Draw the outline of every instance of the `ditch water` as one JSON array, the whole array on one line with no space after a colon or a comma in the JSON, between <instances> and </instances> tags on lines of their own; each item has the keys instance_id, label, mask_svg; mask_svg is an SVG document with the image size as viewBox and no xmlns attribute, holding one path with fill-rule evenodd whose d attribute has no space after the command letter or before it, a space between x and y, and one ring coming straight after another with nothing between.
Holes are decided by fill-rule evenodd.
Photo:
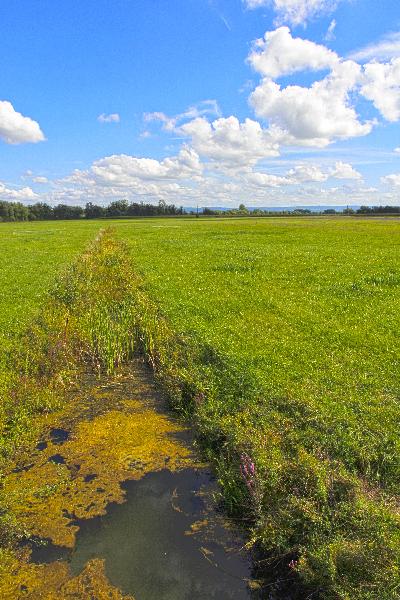
<instances>
[{"instance_id":1,"label":"ditch water","mask_svg":"<svg viewBox=\"0 0 400 600\"><path fill-rule=\"evenodd\" d=\"M245 550L243 537L223 517L212 499L217 486L210 471L193 456L190 432L169 416L148 371L139 362L133 371L111 380L91 382L59 420L52 425L37 445L27 469L20 465L14 474L23 489L23 479L32 486L37 478L41 480L54 472L70 479L52 496L45 496L36 504L30 506L31 529L38 539L48 539L48 544L32 545L30 564L55 568L62 564L69 577L55 586L55 592L66 598L79 596L65 594L70 581L80 581L89 597L132 598L139 600L242 600L261 597L255 590L249 553ZM78 579L97 561L101 561L107 586L104 591L121 595L96 596L90 583ZM54 520L48 515L55 510Z\"/></svg>"},{"instance_id":2,"label":"ditch water","mask_svg":"<svg viewBox=\"0 0 400 600\"><path fill-rule=\"evenodd\" d=\"M209 473L188 468L181 472L172 473L166 470L148 474L141 480L127 483L125 487L127 495L125 504L111 506L106 515L86 522L81 528L71 559L71 570L74 575L79 574L89 560L99 557L105 559L105 572L111 584L127 594L132 594L136 600L162 600L249 599L247 581L251 576L250 562L246 553L240 551L240 541L219 523L220 519L208 505L202 494L207 493L212 485Z\"/></svg>"}]
</instances>

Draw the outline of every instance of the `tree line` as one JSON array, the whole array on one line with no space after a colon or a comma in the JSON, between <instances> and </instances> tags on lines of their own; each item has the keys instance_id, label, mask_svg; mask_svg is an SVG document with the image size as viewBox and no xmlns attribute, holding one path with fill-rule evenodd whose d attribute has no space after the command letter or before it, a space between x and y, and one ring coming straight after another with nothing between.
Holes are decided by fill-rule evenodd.
<instances>
[{"instance_id":1,"label":"tree line","mask_svg":"<svg viewBox=\"0 0 400 600\"><path fill-rule=\"evenodd\" d=\"M342 209L336 209L330 208L319 211L302 208L275 210L261 209L248 209L242 203L238 208L234 208L227 210L223 210L207 208L202 209L202 214L208 216L248 216L252 217L263 216L310 216L333 215L400 215L400 206L376 206L372 207L366 206L362 206L358 209L354 209L350 207L346 207Z\"/></svg>"},{"instance_id":2,"label":"tree line","mask_svg":"<svg viewBox=\"0 0 400 600\"><path fill-rule=\"evenodd\" d=\"M217 216L297 216L340 215L400 215L400 206L362 206L357 209L347 207L341 210L327 209L317 212L309 209L299 208L291 210L274 211L265 209L248 209L242 204L237 208L225 210L206 208L186 211L183 207L178 207L173 204L169 205L162 201L155 205L147 203L128 202L127 200L112 201L108 206L102 206L89 202L85 207L60 204L54 207L42 202L31 205L26 205L16 202L0 201L0 222L51 220L87 219L129 217L166 216L192 215Z\"/></svg>"},{"instance_id":3,"label":"tree line","mask_svg":"<svg viewBox=\"0 0 400 600\"><path fill-rule=\"evenodd\" d=\"M142 216L146 216L181 215L185 213L184 208L160 202L156 205L135 202L129 203L125 200L117 200L106 206L97 205L90 202L84 207L80 206L72 206L64 204L60 204L54 207L42 202L31 205L26 205L19 203L0 201L0 221L12 222L17 221L56 220L108 218Z\"/></svg>"}]
</instances>

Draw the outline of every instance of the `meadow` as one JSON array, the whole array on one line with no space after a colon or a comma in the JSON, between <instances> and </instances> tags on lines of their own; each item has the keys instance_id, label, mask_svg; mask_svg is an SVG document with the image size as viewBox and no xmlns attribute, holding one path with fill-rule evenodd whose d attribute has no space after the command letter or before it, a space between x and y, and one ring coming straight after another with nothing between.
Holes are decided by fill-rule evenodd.
<instances>
[{"instance_id":1,"label":"meadow","mask_svg":"<svg viewBox=\"0 0 400 600\"><path fill-rule=\"evenodd\" d=\"M275 565L297 572L306 584L327 598L396 598L399 588L400 529L398 512L400 395L398 334L400 323L400 221L393 219L278 218L272 219L176 219L119 220L112 223L116 237L127 243L134 272L140 277L128 292L135 297L135 326L132 332L169 395L172 405L195 424L202 450L215 467L228 512L249 527L252 542L262 550L267 569ZM77 256L105 223L100 221L0 225L0 250L5 258L1 272L1 325L4 337L10 331L15 339L38 311L57 273Z\"/></svg>"},{"instance_id":2,"label":"meadow","mask_svg":"<svg viewBox=\"0 0 400 600\"><path fill-rule=\"evenodd\" d=\"M20 333L38 311L55 279L56 274L79 254L99 230L98 224L92 221L84 222L78 224L65 221L56 223L40 222L2 223L0 230L0 254L1 258L0 281L0 338L3 343L14 334Z\"/></svg>"}]
</instances>

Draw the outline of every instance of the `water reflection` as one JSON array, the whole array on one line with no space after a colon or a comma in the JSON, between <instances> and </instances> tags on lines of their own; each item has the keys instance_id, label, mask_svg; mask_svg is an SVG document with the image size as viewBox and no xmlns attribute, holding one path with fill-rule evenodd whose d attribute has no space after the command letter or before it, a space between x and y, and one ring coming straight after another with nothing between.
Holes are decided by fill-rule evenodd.
<instances>
[{"instance_id":1,"label":"water reflection","mask_svg":"<svg viewBox=\"0 0 400 600\"><path fill-rule=\"evenodd\" d=\"M79 523L81 527L71 561L72 572L77 575L89 560L96 557L104 558L106 574L111 583L125 593L134 595L136 600L201 600L212 599L225 600L250 598L246 582L250 575L250 564L245 552L240 552L240 542L229 529L223 527L220 518L205 499L204 493L212 484L210 476L206 470L187 469L173 473L166 470L149 474L139 481L126 482L127 502L110 506L105 516Z\"/></svg>"}]
</instances>

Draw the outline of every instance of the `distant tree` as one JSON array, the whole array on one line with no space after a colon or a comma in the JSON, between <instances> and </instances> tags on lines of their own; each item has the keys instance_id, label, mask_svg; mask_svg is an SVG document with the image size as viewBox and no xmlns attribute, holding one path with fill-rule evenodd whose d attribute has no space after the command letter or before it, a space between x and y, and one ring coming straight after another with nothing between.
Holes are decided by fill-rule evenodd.
<instances>
[{"instance_id":1,"label":"distant tree","mask_svg":"<svg viewBox=\"0 0 400 600\"><path fill-rule=\"evenodd\" d=\"M107 213L107 209L101 206L93 204L94 203L87 203L85 207L85 217L89 219L100 218L106 216Z\"/></svg>"},{"instance_id":2,"label":"distant tree","mask_svg":"<svg viewBox=\"0 0 400 600\"><path fill-rule=\"evenodd\" d=\"M107 216L114 217L116 217L127 216L128 212L128 206L129 208L128 201L125 199L121 199L123 200L118 200L111 203L107 208Z\"/></svg>"},{"instance_id":3,"label":"distant tree","mask_svg":"<svg viewBox=\"0 0 400 600\"><path fill-rule=\"evenodd\" d=\"M357 214L368 214L373 213L373 209L371 207L362 205L357 211Z\"/></svg>"},{"instance_id":4,"label":"distant tree","mask_svg":"<svg viewBox=\"0 0 400 600\"><path fill-rule=\"evenodd\" d=\"M55 219L60 220L77 219L83 217L84 211L81 206L73 206L62 204L58 204L60 205L55 206L53 210L53 214Z\"/></svg>"},{"instance_id":5,"label":"distant tree","mask_svg":"<svg viewBox=\"0 0 400 600\"><path fill-rule=\"evenodd\" d=\"M291 212L293 213L291 214L298 215L308 215L312 214L312 211L308 209L298 208L297 208Z\"/></svg>"},{"instance_id":6,"label":"distant tree","mask_svg":"<svg viewBox=\"0 0 400 600\"><path fill-rule=\"evenodd\" d=\"M13 221L15 220L14 209L14 205L11 203L4 201L0 201L0 220L3 221Z\"/></svg>"},{"instance_id":7,"label":"distant tree","mask_svg":"<svg viewBox=\"0 0 400 600\"><path fill-rule=\"evenodd\" d=\"M30 210L29 212L29 207L20 203L13 203L4 201L0 201L0 221L12 222L17 221L25 221L29 220Z\"/></svg>"},{"instance_id":8,"label":"distant tree","mask_svg":"<svg viewBox=\"0 0 400 600\"><path fill-rule=\"evenodd\" d=\"M49 205L45 203L40 203L40 202L30 206L29 205L30 217L31 220L49 220L53 218L53 208Z\"/></svg>"},{"instance_id":9,"label":"distant tree","mask_svg":"<svg viewBox=\"0 0 400 600\"><path fill-rule=\"evenodd\" d=\"M165 200L161 199L160 198L158 205L158 214L162 215L166 213L167 206Z\"/></svg>"},{"instance_id":10,"label":"distant tree","mask_svg":"<svg viewBox=\"0 0 400 600\"><path fill-rule=\"evenodd\" d=\"M138 203L132 202L134 203L129 204L127 211L127 215L132 216L140 216L141 214L141 209L142 205Z\"/></svg>"}]
</instances>

